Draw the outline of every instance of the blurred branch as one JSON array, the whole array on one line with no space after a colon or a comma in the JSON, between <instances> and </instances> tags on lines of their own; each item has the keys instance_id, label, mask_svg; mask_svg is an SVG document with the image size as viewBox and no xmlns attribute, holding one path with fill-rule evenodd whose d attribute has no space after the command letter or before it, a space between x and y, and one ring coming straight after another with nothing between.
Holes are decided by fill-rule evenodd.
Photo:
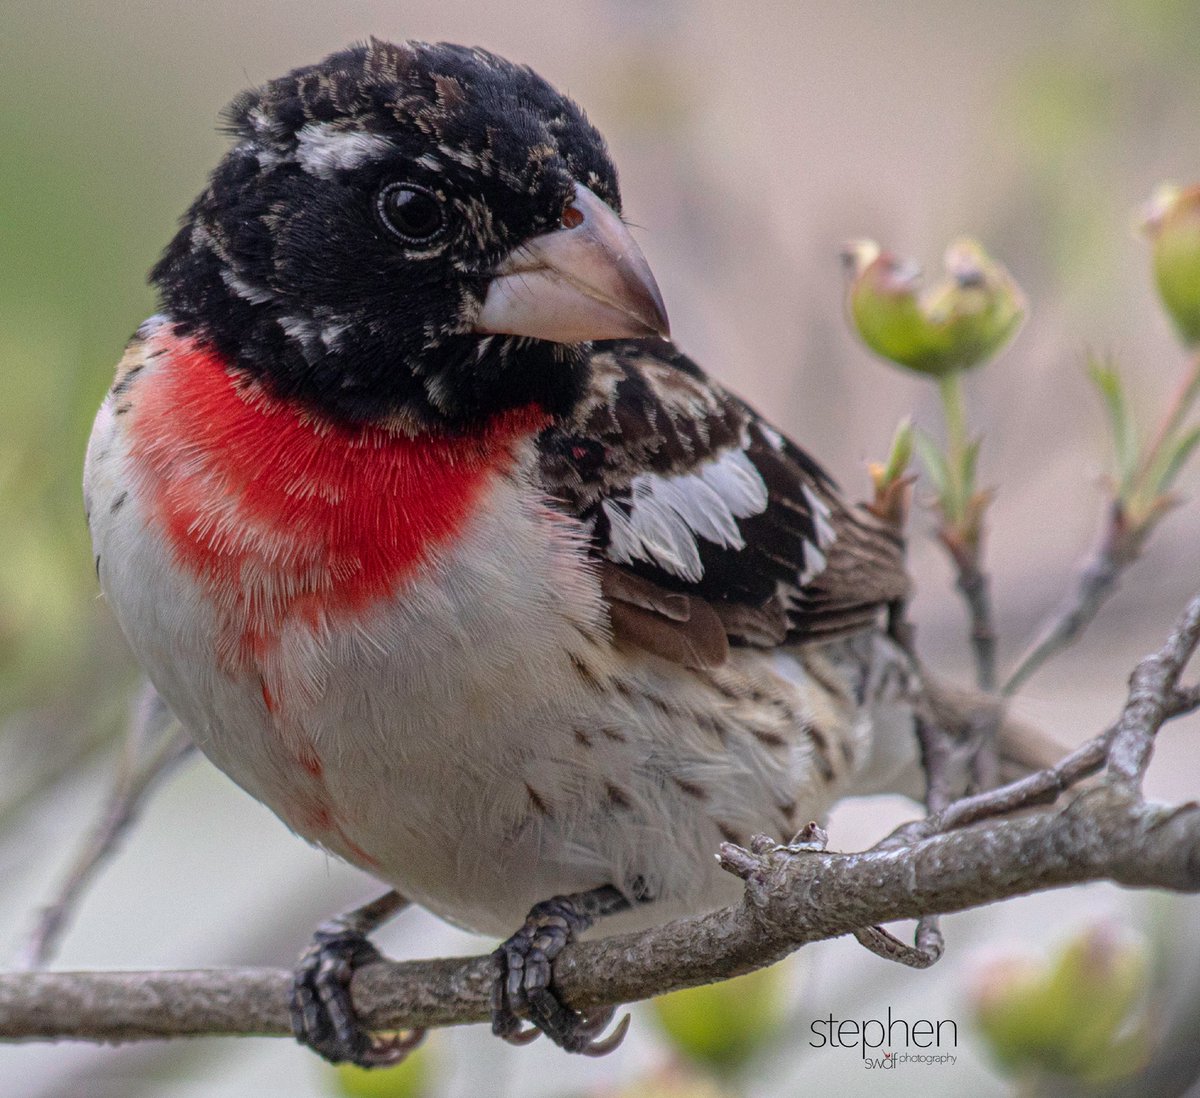
<instances>
[{"instance_id":1,"label":"blurred branch","mask_svg":"<svg viewBox=\"0 0 1200 1098\"><path fill-rule=\"evenodd\" d=\"M1139 557L1149 536L1178 500L1172 495L1173 481L1200 442L1200 433L1183 430L1200 391L1200 352L1192 352L1186 370L1148 446L1139 454L1136 429L1116 367L1093 362L1090 373L1105 401L1115 444L1117 473L1113 481L1105 528L1098 544L1080 572L1071 596L1044 624L1003 685L1002 694L1013 695L1042 665L1076 641L1114 592L1122 575Z\"/></svg>"},{"instance_id":2,"label":"blurred branch","mask_svg":"<svg viewBox=\"0 0 1200 1098\"><path fill-rule=\"evenodd\" d=\"M1151 528L1130 525L1121 501L1115 500L1110 504L1108 521L1100 543L1080 572L1072 595L1039 630L1038 637L1022 656L1004 684L1001 693L1011 696L1050 659L1074 643L1113 593L1122 574L1139 556Z\"/></svg>"},{"instance_id":3,"label":"blurred branch","mask_svg":"<svg viewBox=\"0 0 1200 1098\"><path fill-rule=\"evenodd\" d=\"M1096 880L1188 892L1200 891L1200 804L1165 806L1145 802L1139 788L1156 734L1165 721L1200 704L1200 689L1180 686L1181 673L1200 641L1200 599L1197 595L1162 649L1138 664L1124 709L1114 728L1046 773L954 805L863 853L839 854L806 847L788 848L756 836L749 850L723 843L718 860L747 883L740 905L630 935L571 945L556 963L555 983L568 1003L582 1010L645 998L733 976L771 963L808 943L852 933L886 955L911 963L940 947L927 933L914 950L868 929L899 919L953 912L1033 892ZM0 975L0 1038L119 1041L207 1034L287 1035L290 973L269 968L171 972L17 973ZM354 976L353 994L366 1026L384 1031L485 1021L496 968L491 956L470 958L367 965ZM1098 768L1109 759L1110 775L1054 808L1017 817L992 818L1064 787Z\"/></svg>"},{"instance_id":4,"label":"blurred branch","mask_svg":"<svg viewBox=\"0 0 1200 1098\"><path fill-rule=\"evenodd\" d=\"M1166 412L1146 453L1142 470L1143 475L1153 483L1160 483L1162 478L1162 465L1171 448L1171 443L1184 425L1200 392L1200 351L1193 351L1189 357L1187 370L1178 385Z\"/></svg>"},{"instance_id":5,"label":"blurred branch","mask_svg":"<svg viewBox=\"0 0 1200 1098\"><path fill-rule=\"evenodd\" d=\"M968 611L970 627L969 632L976 671L976 682L980 689L990 693L996 687L996 635L993 618L989 578L981 566L981 552L978 544L966 544L956 537L954 531L943 526L938 533L939 539L947 551L956 569L956 588L962 597Z\"/></svg>"},{"instance_id":6,"label":"blurred branch","mask_svg":"<svg viewBox=\"0 0 1200 1098\"><path fill-rule=\"evenodd\" d=\"M110 857L162 778L189 754L194 746L147 682L135 702L113 784L101 812L56 891L53 900L40 910L38 918L16 961L17 969L40 969L51 960L76 906L103 863Z\"/></svg>"}]
</instances>

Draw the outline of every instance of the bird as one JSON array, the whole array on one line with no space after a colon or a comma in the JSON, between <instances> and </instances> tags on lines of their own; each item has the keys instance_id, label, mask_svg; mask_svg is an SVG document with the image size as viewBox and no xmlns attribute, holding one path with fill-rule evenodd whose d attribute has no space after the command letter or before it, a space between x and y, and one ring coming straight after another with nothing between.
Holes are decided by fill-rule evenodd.
<instances>
[{"instance_id":1,"label":"bird","mask_svg":"<svg viewBox=\"0 0 1200 1098\"><path fill-rule=\"evenodd\" d=\"M421 1036L366 1033L349 997L352 972L380 957L368 935L411 902L457 926L498 939L491 1028L517 1045L543 1033L567 1051L599 1056L619 1044L629 1020L573 1011L553 990L553 960L578 936L636 930L736 901L740 886L713 858L720 844L763 833L786 841L844 796L912 786L917 769L910 660L891 627L910 590L901 530L843 494L813 458L675 347L661 291L623 216L617 172L605 141L580 107L532 70L477 47L370 39L240 94L224 116L231 143L150 274L160 306L130 340L90 433L83 490L99 585L139 665L203 754L301 837L376 877L389 892L320 928L298 964L290 1003L296 1038L329 1060L371 1066L397 1062Z\"/></svg>"}]
</instances>

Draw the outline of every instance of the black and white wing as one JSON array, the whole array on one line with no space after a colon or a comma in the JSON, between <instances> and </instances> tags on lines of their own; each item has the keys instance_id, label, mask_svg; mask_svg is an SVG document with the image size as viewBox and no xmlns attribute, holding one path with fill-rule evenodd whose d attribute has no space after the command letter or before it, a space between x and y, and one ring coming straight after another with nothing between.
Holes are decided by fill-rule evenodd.
<instances>
[{"instance_id":1,"label":"black and white wing","mask_svg":"<svg viewBox=\"0 0 1200 1098\"><path fill-rule=\"evenodd\" d=\"M905 596L909 588L900 533L865 509L844 504L832 481L815 462L739 400L708 379L691 360L660 339L596 343L590 390L570 422L548 430L540 437L540 475L547 494L588 526L618 635L681 662L708 665L721 662L730 643L768 647L835 638L878 622L881 609Z\"/></svg>"}]
</instances>

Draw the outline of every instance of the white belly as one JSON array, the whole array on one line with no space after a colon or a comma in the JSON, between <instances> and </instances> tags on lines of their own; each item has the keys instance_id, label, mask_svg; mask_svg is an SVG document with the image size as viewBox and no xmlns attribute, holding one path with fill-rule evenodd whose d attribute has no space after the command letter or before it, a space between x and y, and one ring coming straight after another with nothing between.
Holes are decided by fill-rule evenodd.
<instances>
[{"instance_id":1,"label":"white belly","mask_svg":"<svg viewBox=\"0 0 1200 1098\"><path fill-rule=\"evenodd\" d=\"M404 588L350 625L319 628L296 617L287 621L277 645L254 670L223 670L217 655L219 624L205 589L175 564L164 541L146 525L112 413L102 410L91 443L85 484L100 581L138 660L207 757L300 834L362 866L445 919L497 937L509 933L538 899L606 884L645 888L657 902L606 923L603 932L650 923L736 899L740 883L718 870L712 854L723 837L746 839L754 830L780 835L824 813L865 751L863 725L836 709L793 656L737 650L722 670L704 675L610 644L597 582L583 566L580 533L541 504L521 471L499 481L461 540L429 561Z\"/></svg>"}]
</instances>

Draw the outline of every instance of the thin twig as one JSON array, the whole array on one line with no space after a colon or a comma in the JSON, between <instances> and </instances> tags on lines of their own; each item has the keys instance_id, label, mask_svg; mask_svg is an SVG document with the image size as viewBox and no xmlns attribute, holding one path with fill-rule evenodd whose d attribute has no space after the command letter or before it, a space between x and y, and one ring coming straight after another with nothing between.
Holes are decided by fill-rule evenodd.
<instances>
[{"instance_id":1,"label":"thin twig","mask_svg":"<svg viewBox=\"0 0 1200 1098\"><path fill-rule=\"evenodd\" d=\"M1120 576L1136 561L1158 521L1176 502L1170 494L1171 469L1177 436L1200 394L1200 352L1194 352L1150 444L1146 447L1137 466L1113 488L1114 497L1108 505L1107 521L1098 543L1079 574L1070 597L1038 630L1036 641L1023 654L1001 690L1006 696L1014 693L1053 656L1075 642L1116 589Z\"/></svg>"},{"instance_id":2,"label":"thin twig","mask_svg":"<svg viewBox=\"0 0 1200 1098\"><path fill-rule=\"evenodd\" d=\"M1152 441L1146 449L1139 473L1140 479L1153 485L1161 471L1169 443L1186 420L1200 392L1200 350L1191 353L1186 370L1174 393Z\"/></svg>"},{"instance_id":3,"label":"thin twig","mask_svg":"<svg viewBox=\"0 0 1200 1098\"><path fill-rule=\"evenodd\" d=\"M1154 734L1170 714L1173 701L1179 696L1178 680L1200 641L1200 596L1191 602L1167 644L1157 653L1141 661L1132 675L1128 699L1116 727L1108 761L1110 775L1114 781L1139 790L1153 751Z\"/></svg>"},{"instance_id":4,"label":"thin twig","mask_svg":"<svg viewBox=\"0 0 1200 1098\"><path fill-rule=\"evenodd\" d=\"M946 520L938 530L938 539L946 550L956 570L956 588L963 597L969 616L969 632L978 688L986 694L993 694L996 686L996 663L997 641L990 594L990 581L981 564L983 532L981 510L975 521L979 526L969 539ZM973 727L969 729L968 762L973 788L984 789L998 784L1000 771L997 741L1001 711L996 708L985 712L979 711Z\"/></svg>"},{"instance_id":5,"label":"thin twig","mask_svg":"<svg viewBox=\"0 0 1200 1098\"><path fill-rule=\"evenodd\" d=\"M985 512L991 492L976 492L974 485L974 451L977 445L971 442L967 427L961 371L950 371L938 380L946 428L945 481L940 487L937 509L942 513L938 537L950 556L956 570L956 586L968 609L972 650L975 662L977 687L990 694L996 687L996 633L994 628L989 579L982 566Z\"/></svg>"},{"instance_id":6,"label":"thin twig","mask_svg":"<svg viewBox=\"0 0 1200 1098\"><path fill-rule=\"evenodd\" d=\"M996 658L997 640L993 617L989 577L980 566L977 552L961 556L951 551L957 567L956 586L968 609L970 621L970 636L976 667L976 681L980 689L990 693L996 689Z\"/></svg>"},{"instance_id":7,"label":"thin twig","mask_svg":"<svg viewBox=\"0 0 1200 1098\"><path fill-rule=\"evenodd\" d=\"M39 969L51 960L79 901L105 861L111 857L161 779L193 750L191 742L150 686L146 683L135 702L112 787L95 822L51 900L39 912L37 920L16 960L17 969Z\"/></svg>"},{"instance_id":8,"label":"thin twig","mask_svg":"<svg viewBox=\"0 0 1200 1098\"><path fill-rule=\"evenodd\" d=\"M921 762L926 781L925 804L928 814L933 815L943 810L955 800L955 790L960 791L965 787L958 773L961 767L962 746L939 724L933 724L923 713L915 716L915 730L921 755Z\"/></svg>"},{"instance_id":9,"label":"thin twig","mask_svg":"<svg viewBox=\"0 0 1200 1098\"><path fill-rule=\"evenodd\" d=\"M1145 527L1131 528L1120 502L1114 500L1109 505L1106 525L1099 543L1080 572L1071 595L1038 630L1037 638L1021 657L1002 687L1003 695L1012 695L1050 659L1074 643L1115 591L1119 580L1127 568L1138 559L1149 529Z\"/></svg>"},{"instance_id":10,"label":"thin twig","mask_svg":"<svg viewBox=\"0 0 1200 1098\"><path fill-rule=\"evenodd\" d=\"M1131 678L1130 693L1118 722L1062 758L1057 764L1032 773L1004 786L961 798L921 820L903 824L878 844L875 849L897 849L916 840L1022 810L1051 803L1076 784L1103 769L1109 761L1118 733L1124 725L1137 740L1133 765L1144 773L1153 736L1164 722L1200 709L1200 684L1180 688L1177 680L1200 641L1200 595L1188 606L1162 650L1141 662ZM917 730L924 746L928 730L922 736L920 723Z\"/></svg>"},{"instance_id":11,"label":"thin twig","mask_svg":"<svg viewBox=\"0 0 1200 1098\"><path fill-rule=\"evenodd\" d=\"M1102 769L1115 728L1110 730L1068 755L1054 767L1034 773L998 789L989 790L961 799L933 818L931 824L936 831L950 831L985 819L1052 802L1073 785Z\"/></svg>"}]
</instances>

